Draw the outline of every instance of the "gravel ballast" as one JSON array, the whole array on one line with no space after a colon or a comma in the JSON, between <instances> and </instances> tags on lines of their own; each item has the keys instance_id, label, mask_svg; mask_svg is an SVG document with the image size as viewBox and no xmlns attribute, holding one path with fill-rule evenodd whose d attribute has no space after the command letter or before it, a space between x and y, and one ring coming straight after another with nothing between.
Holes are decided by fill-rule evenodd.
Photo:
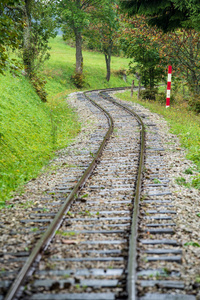
<instances>
[{"instance_id":1,"label":"gravel ballast","mask_svg":"<svg viewBox=\"0 0 200 300\"><path fill-rule=\"evenodd\" d=\"M176 210L175 222L176 226L175 238L181 243L183 251L181 269L181 279L185 283L188 292L199 290L197 299L200 299L200 246L200 233L200 218L198 215L200 212L200 195L199 190L182 186L176 183L177 178L183 177L190 183L195 173L196 166L190 161L185 158L186 154L186 150L181 147L179 140L175 135L170 133L170 127L162 116L151 112L147 109L139 105L129 103L132 107L140 110L140 112L148 117L149 122L155 123L158 129L157 133L164 149L162 156L162 160L164 164L165 175L169 180L168 186L172 194L170 196L173 200L174 209ZM32 206L40 204L41 197L56 186L60 184L63 179L63 174L73 170L68 166L72 166L74 162L73 152L85 151L88 143L88 139L99 126L99 120L83 102L77 100L77 93L73 93L68 97L67 102L75 109L79 116L79 119L82 124L82 129L80 133L68 148L58 151L55 159L51 161L48 167L42 175L26 184L23 195L17 194L12 199L7 202L7 205L13 205L13 208L6 208L1 210L0 237L1 252L5 253L15 251L18 244L18 235L8 236L11 230L19 230L22 226L20 221L23 216ZM144 173L145 180L144 185L149 183L148 178L149 174L147 169ZM189 168L193 170L193 175L185 174L185 170ZM26 247L28 237L24 235L24 246ZM12 246L6 247L6 242L9 240ZM21 247L18 251L24 251ZM4 269L3 264L0 268Z\"/></svg>"},{"instance_id":2,"label":"gravel ballast","mask_svg":"<svg viewBox=\"0 0 200 300\"><path fill-rule=\"evenodd\" d=\"M197 245L200 245L200 217L198 216L200 211L200 191L192 187L188 188L176 183L176 179L184 177L187 182L191 182L193 177L197 175L196 168L193 162L186 159L187 150L181 147L178 137L170 132L170 127L165 119L161 116L155 113L150 112L149 110L138 104L128 102L129 105L138 110L144 115L148 116L149 122L155 123L157 128L157 132L164 150L162 153L162 159L163 167L165 170L165 176L169 180L168 184L168 188L171 192L171 196L168 196L167 199L172 199L176 214L174 218L176 224L175 231L173 238L177 240L182 247L182 251L181 278L184 282L187 290L191 294L193 290L198 291L197 299L200 299L200 247ZM145 182L149 184L148 179L152 174L148 174L148 168L144 173ZM193 174L184 174L187 169L193 170Z\"/></svg>"}]
</instances>

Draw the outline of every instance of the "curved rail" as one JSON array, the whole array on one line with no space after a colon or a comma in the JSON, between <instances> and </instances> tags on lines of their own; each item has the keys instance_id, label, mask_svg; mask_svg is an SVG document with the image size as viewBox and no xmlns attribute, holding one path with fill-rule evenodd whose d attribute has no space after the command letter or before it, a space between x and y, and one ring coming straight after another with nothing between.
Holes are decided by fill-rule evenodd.
<instances>
[{"instance_id":1,"label":"curved rail","mask_svg":"<svg viewBox=\"0 0 200 300\"><path fill-rule=\"evenodd\" d=\"M113 129L113 120L109 113L105 111L105 110L86 95L87 92L84 92L85 96L96 106L102 111L103 111L106 116L108 120L109 128L95 156L89 166L84 173L70 194L67 198L65 202L61 207L47 230L44 234L39 240L33 249L29 257L17 276L15 280L8 291L7 295L5 296L5 300L10 300L15 299L20 291L20 287L21 287L26 277L32 274L33 270L31 270L34 263L39 261L41 257L41 253L46 249L53 238L57 229L58 229L63 220L63 216L68 210L71 203L79 190L83 185L94 169L96 165L106 143L112 133Z\"/></svg>"},{"instance_id":2,"label":"curved rail","mask_svg":"<svg viewBox=\"0 0 200 300\"><path fill-rule=\"evenodd\" d=\"M136 188L134 200L134 208L132 216L131 234L129 240L129 245L128 268L127 288L128 296L128 300L135 300L137 299L136 292L136 282L137 278L136 273L137 261L136 259L137 253L136 249L137 245L138 220L139 210L139 205L141 189L142 175L144 162L145 144L145 129L144 124L141 118L133 111L125 107L119 103L111 99L108 100L127 111L131 114L135 116L136 120L137 119L141 126L141 131L140 135L141 143L141 148L139 161L137 181L136 182Z\"/></svg>"},{"instance_id":3,"label":"curved rail","mask_svg":"<svg viewBox=\"0 0 200 300\"><path fill-rule=\"evenodd\" d=\"M47 230L39 240L33 249L29 257L12 284L5 297L4 300L11 300L15 299L19 296L21 287L24 282L26 277L32 274L34 270L33 266L35 262L39 262L41 258L42 252L46 249L53 238L56 231L59 227L63 221L63 216L69 209L69 207L78 192L84 184L93 171L101 155L107 141L111 135L113 131L113 120L108 112L89 97L86 94L93 91L88 91L83 93L87 98L90 101L104 113L108 120L109 128L95 156L89 166L84 173L72 191L67 198L65 202L61 207ZM136 250L137 228L137 222L139 207L139 202L141 186L142 171L144 159L144 125L141 119L136 113L113 100L108 99L116 105L120 106L131 114L134 115L142 127L141 132L141 151L139 165L138 174L135 197L134 208L131 231L130 242L128 270L128 279L127 288L129 300L133 300L136 299L136 291L135 287L136 277ZM116 88L112 89L92 90L94 91L105 91L122 90L127 88Z\"/></svg>"}]
</instances>

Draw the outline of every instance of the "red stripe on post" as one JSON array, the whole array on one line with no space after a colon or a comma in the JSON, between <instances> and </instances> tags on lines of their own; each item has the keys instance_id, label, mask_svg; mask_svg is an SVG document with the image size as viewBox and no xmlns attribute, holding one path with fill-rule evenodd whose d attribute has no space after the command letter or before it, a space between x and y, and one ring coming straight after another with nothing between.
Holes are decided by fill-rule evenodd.
<instances>
[{"instance_id":1,"label":"red stripe on post","mask_svg":"<svg viewBox=\"0 0 200 300\"><path fill-rule=\"evenodd\" d=\"M172 66L168 66L168 73L171 74L172 72Z\"/></svg>"},{"instance_id":2,"label":"red stripe on post","mask_svg":"<svg viewBox=\"0 0 200 300\"><path fill-rule=\"evenodd\" d=\"M171 88L171 82L167 82L167 89L170 90Z\"/></svg>"},{"instance_id":3,"label":"red stripe on post","mask_svg":"<svg viewBox=\"0 0 200 300\"><path fill-rule=\"evenodd\" d=\"M166 107L169 107L170 105L170 96L171 84L171 80L172 66L168 66L168 75L167 90L166 103Z\"/></svg>"},{"instance_id":4,"label":"red stripe on post","mask_svg":"<svg viewBox=\"0 0 200 300\"><path fill-rule=\"evenodd\" d=\"M170 98L166 98L166 107L169 107L170 105Z\"/></svg>"}]
</instances>

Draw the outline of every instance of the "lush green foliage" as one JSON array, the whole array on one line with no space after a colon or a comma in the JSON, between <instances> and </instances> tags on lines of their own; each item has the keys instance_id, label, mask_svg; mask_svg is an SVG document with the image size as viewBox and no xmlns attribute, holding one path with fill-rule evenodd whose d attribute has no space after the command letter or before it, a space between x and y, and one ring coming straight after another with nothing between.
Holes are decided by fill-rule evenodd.
<instances>
[{"instance_id":1,"label":"lush green foliage","mask_svg":"<svg viewBox=\"0 0 200 300\"><path fill-rule=\"evenodd\" d=\"M105 57L107 72L106 80L109 81L110 79L110 70L111 56L113 52L113 49L116 45L116 41L119 34L119 30L120 26L119 21L119 17L116 2L118 1L108 0L101 0L101 2L97 7L92 7L90 11L91 15L91 22L89 28L85 31L85 35L89 38L89 43L94 45L94 49L95 48L99 49L103 54L104 52Z\"/></svg>"},{"instance_id":2,"label":"lush green foliage","mask_svg":"<svg viewBox=\"0 0 200 300\"><path fill-rule=\"evenodd\" d=\"M49 49L48 42L51 37L55 37L56 33L55 29L57 24L53 18L55 8L52 2L45 3L45 1L26 0L24 5L21 6L21 14L18 16L23 19L25 28L22 35L21 40L21 47L25 70L30 77L38 71L45 60L49 58Z\"/></svg>"},{"instance_id":3,"label":"lush green foliage","mask_svg":"<svg viewBox=\"0 0 200 300\"><path fill-rule=\"evenodd\" d=\"M0 73L4 73L4 72L8 67L12 69L16 68L16 60L10 58L7 52L7 46L11 49L16 49L19 45L19 38L21 33L22 27L22 21L18 18L13 13L11 9L8 8L11 6L18 5L18 3L22 1L18 0L2 0L0 3Z\"/></svg>"},{"instance_id":4,"label":"lush green foliage","mask_svg":"<svg viewBox=\"0 0 200 300\"><path fill-rule=\"evenodd\" d=\"M51 2L30 0L13 0L9 1L5 0L0 5L0 25L1 29L0 44L0 72L2 73L10 59L6 51L6 46L9 46L9 50L18 48L18 55L19 53L24 69L24 74L29 77L35 89L42 101L46 101L45 82L43 78L37 74L45 60L49 58L48 48L48 41L50 37L55 37L56 33L55 31L56 23L53 17L55 9L55 3ZM10 61L15 65L8 65L12 71L16 69L16 57Z\"/></svg>"},{"instance_id":5,"label":"lush green foliage","mask_svg":"<svg viewBox=\"0 0 200 300\"><path fill-rule=\"evenodd\" d=\"M164 64L161 64L162 59L159 55L159 49L158 51L159 46L157 43L153 43L150 47L150 45L148 37L144 38L140 37L129 36L131 39L123 39L123 47L128 57L135 59L130 61L129 68L129 72L134 74L138 74L141 80L141 82L145 88L154 89L155 85L159 83L163 78L165 66Z\"/></svg>"},{"instance_id":6,"label":"lush green foliage","mask_svg":"<svg viewBox=\"0 0 200 300\"><path fill-rule=\"evenodd\" d=\"M193 30L185 29L181 29L177 30L172 33L164 33L155 26L153 27L148 25L146 17L142 16L135 16L130 19L126 18L125 20L123 17L121 40L121 44L124 51L127 56L133 59L130 63L130 72L139 74L143 84L147 88L152 88L163 79L166 80L167 66L172 64L173 74L173 82L176 81L176 85L181 84L187 85L190 91L190 98L195 100L189 102L195 111L200 112L200 101L199 97L200 87L200 54L199 50L200 44L200 33Z\"/></svg>"},{"instance_id":7,"label":"lush green foliage","mask_svg":"<svg viewBox=\"0 0 200 300\"><path fill-rule=\"evenodd\" d=\"M146 14L149 18L149 24L156 25L166 31L172 30L176 28L184 27L191 28L198 30L200 29L200 4L198 0L137 0L130 0L128 1L120 0L121 6L124 10L128 12L129 15L142 14Z\"/></svg>"},{"instance_id":8,"label":"lush green foliage","mask_svg":"<svg viewBox=\"0 0 200 300\"><path fill-rule=\"evenodd\" d=\"M200 116L195 115L193 112L187 110L184 102L177 101L168 109L166 109L164 104L161 104L157 102L139 101L139 103L150 109L152 111L160 114L164 116L169 123L171 128L171 131L175 134L180 137L180 141L183 147L187 148L187 158L191 160L196 164L200 173L200 134L199 136L200 128ZM137 102L136 94L132 100L130 96L130 92L126 92L122 94L117 94L120 98L125 100ZM199 186L200 182L200 176L194 179L193 186Z\"/></svg>"},{"instance_id":9,"label":"lush green foliage","mask_svg":"<svg viewBox=\"0 0 200 300\"><path fill-rule=\"evenodd\" d=\"M55 27L56 29L56 23L53 17L55 7L54 2L49 2L47 3L44 1L26 0L24 5L21 5L20 16L24 23L24 27L23 34L21 38L21 47L20 52L22 57L25 73L25 75L29 77L37 94L38 94L42 101L46 102L45 80L38 73L45 60L49 59L49 48L48 43L50 37L56 37Z\"/></svg>"}]
</instances>

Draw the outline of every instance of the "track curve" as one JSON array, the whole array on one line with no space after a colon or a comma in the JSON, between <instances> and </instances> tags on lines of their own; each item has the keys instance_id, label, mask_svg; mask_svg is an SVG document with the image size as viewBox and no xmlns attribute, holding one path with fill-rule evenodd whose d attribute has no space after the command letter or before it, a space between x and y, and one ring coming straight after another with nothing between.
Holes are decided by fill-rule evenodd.
<instances>
[{"instance_id":1,"label":"track curve","mask_svg":"<svg viewBox=\"0 0 200 300\"><path fill-rule=\"evenodd\" d=\"M108 129L102 141L98 150L95 154L93 159L89 166L81 177L79 181L72 190L55 216L50 225L43 235L41 237L31 252L30 256L26 261L24 265L21 269L16 278L9 289L4 299L6 300L10 299L16 299L21 293L21 287L23 286L27 276L30 276L33 270L33 266L40 261L42 253L46 250L48 246L54 237L56 232L63 222L65 215L68 211L73 199L77 197L79 190L84 187L86 181L90 176L99 162L100 157L105 146L113 131L113 120L109 112L107 112L105 108L101 107L97 102L101 102L102 99L95 101L91 98L96 96L97 92L90 92L84 93L86 98L102 112L106 116L108 124ZM130 296L129 299L134 299L136 291L134 287L135 285L135 281L134 277L136 261L136 255L137 254L133 255L136 246L133 246L130 251L129 256L130 257L129 261L128 290L124 292L124 287L120 290L123 291L120 296L127 297L127 291ZM112 105L116 105L122 109L129 112L128 113L130 116L136 118L140 125L143 124L140 117L126 107L118 104L106 94L101 91L103 97L107 99L107 101L111 101ZM141 175L137 176L138 180L136 187L136 198L139 197L141 182L141 177L143 160L144 154L143 154L135 160L139 161L139 169ZM144 128L142 128L140 135L140 129L138 139L142 141L142 153L144 153ZM135 231L132 230L133 234L131 237L131 242L136 239L135 235ZM111 293L110 296L105 292L105 297L114 297L115 293ZM137 214L133 217L137 220ZM89 299L87 294L85 299ZM37 295L35 299L38 299L38 295ZM76 299L72 297L68 299ZM101 295L99 299L104 296ZM87 95L90 93L90 97ZM95 297L92 294L91 297ZM135 215L136 208L134 212ZM135 220L133 224L136 222Z\"/></svg>"},{"instance_id":2,"label":"track curve","mask_svg":"<svg viewBox=\"0 0 200 300\"><path fill-rule=\"evenodd\" d=\"M15 201L8 220L4 216L4 222L0 222L1 243L0 262L0 300L10 299L37 300L118 300L122 299L135 300L194 300L198 290L198 286L191 287L184 279L184 271L181 275L182 251L181 244L176 235L176 212L173 193L169 190L167 172L163 159L165 150L160 139L158 126L149 120L150 113L140 106L134 105L134 111L132 106L119 100L116 102L110 93L121 88L77 93L78 102L90 110L98 121L94 130L87 137L87 142L81 144L81 148L76 144L69 146L68 155L61 159L62 164L68 166L60 169L61 173L55 182L52 176L48 185L39 195L38 201L21 201L24 207L21 212L19 203L16 218Z\"/></svg>"}]
</instances>

